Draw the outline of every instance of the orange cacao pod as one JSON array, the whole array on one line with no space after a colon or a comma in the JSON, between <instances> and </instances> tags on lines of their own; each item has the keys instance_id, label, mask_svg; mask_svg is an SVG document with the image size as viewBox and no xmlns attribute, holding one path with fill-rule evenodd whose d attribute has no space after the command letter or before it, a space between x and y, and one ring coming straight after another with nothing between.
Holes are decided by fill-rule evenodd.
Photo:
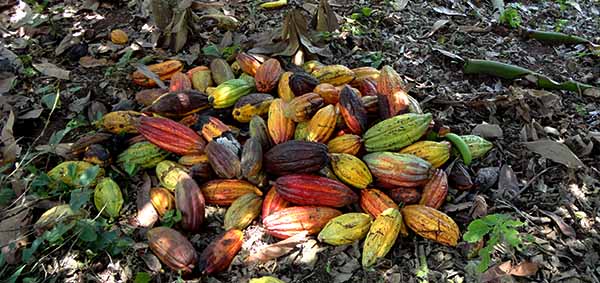
<instances>
[{"instance_id":1,"label":"orange cacao pod","mask_svg":"<svg viewBox=\"0 0 600 283\"><path fill-rule=\"evenodd\" d=\"M281 77L278 84L278 94L281 99L286 102L288 102L292 100L295 96L290 87L290 79L293 74L292 72L284 72Z\"/></svg>"},{"instance_id":2,"label":"orange cacao pod","mask_svg":"<svg viewBox=\"0 0 600 283\"><path fill-rule=\"evenodd\" d=\"M166 265L176 271L180 271L185 274L190 274L197 264L197 255L194 246L189 242L187 238L177 231L167 227L157 227L150 229L147 233L148 245L155 255Z\"/></svg>"},{"instance_id":3,"label":"orange cacao pod","mask_svg":"<svg viewBox=\"0 0 600 283\"><path fill-rule=\"evenodd\" d=\"M174 209L175 205L175 198L168 189L158 187L150 189L150 200L155 209L161 217L169 210Z\"/></svg>"},{"instance_id":4,"label":"orange cacao pod","mask_svg":"<svg viewBox=\"0 0 600 283\"><path fill-rule=\"evenodd\" d=\"M313 92L316 93L321 96L326 104L337 104L339 100L340 90L334 86L330 84L327 83L323 83L318 85L314 88Z\"/></svg>"},{"instance_id":5,"label":"orange cacao pod","mask_svg":"<svg viewBox=\"0 0 600 283\"><path fill-rule=\"evenodd\" d=\"M286 117L284 113L285 106L285 102L280 99L274 99L271 104L269 108L267 123L268 132L274 144L279 144L285 142L293 138L295 130L295 126L294 121Z\"/></svg>"},{"instance_id":6,"label":"orange cacao pod","mask_svg":"<svg viewBox=\"0 0 600 283\"><path fill-rule=\"evenodd\" d=\"M256 74L261 65L261 63L253 56L243 52L241 52L236 56L236 60L242 70L242 71L254 77Z\"/></svg>"},{"instance_id":7,"label":"orange cacao pod","mask_svg":"<svg viewBox=\"0 0 600 283\"><path fill-rule=\"evenodd\" d=\"M289 207L289 202L282 198L277 192L275 186L272 186L266 194L262 204L262 219L263 221L266 217L275 212L283 209Z\"/></svg>"},{"instance_id":8,"label":"orange cacao pod","mask_svg":"<svg viewBox=\"0 0 600 283\"><path fill-rule=\"evenodd\" d=\"M188 76L184 74L180 71L176 71L171 77L170 80L169 91L174 92L189 90L192 88L192 83Z\"/></svg>"},{"instance_id":9,"label":"orange cacao pod","mask_svg":"<svg viewBox=\"0 0 600 283\"><path fill-rule=\"evenodd\" d=\"M168 60L163 62L147 66L149 70L157 75L162 80L169 80L174 73L183 69L183 63L177 60ZM153 87L157 85L155 81L147 77L140 71L135 71L132 75L133 81L135 84L146 87Z\"/></svg>"},{"instance_id":10,"label":"orange cacao pod","mask_svg":"<svg viewBox=\"0 0 600 283\"><path fill-rule=\"evenodd\" d=\"M277 175L285 175L295 173L309 173L318 171L328 163L329 159L327 153L327 148L324 144L311 142L293 140L275 146L268 151L264 156L264 167L266 172Z\"/></svg>"},{"instance_id":11,"label":"orange cacao pod","mask_svg":"<svg viewBox=\"0 0 600 283\"><path fill-rule=\"evenodd\" d=\"M446 173L443 170L437 169L431 178L423 188L422 196L419 203L420 204L439 209L442 205L446 199L448 192L448 182Z\"/></svg>"},{"instance_id":12,"label":"orange cacao pod","mask_svg":"<svg viewBox=\"0 0 600 283\"><path fill-rule=\"evenodd\" d=\"M286 105L285 112L285 116L295 122L301 122L309 120L312 115L324 105L323 100L318 94L310 92L296 97Z\"/></svg>"},{"instance_id":13,"label":"orange cacao pod","mask_svg":"<svg viewBox=\"0 0 600 283\"><path fill-rule=\"evenodd\" d=\"M357 194L341 182L321 176L305 174L293 174L280 177L277 179L275 184L277 192L282 198L292 203L302 205L338 207L342 207L359 200Z\"/></svg>"},{"instance_id":14,"label":"orange cacao pod","mask_svg":"<svg viewBox=\"0 0 600 283\"><path fill-rule=\"evenodd\" d=\"M199 257L198 266L202 274L214 274L226 270L229 266L234 258L242 247L243 239L243 232L236 229L231 229L220 235L208 245Z\"/></svg>"},{"instance_id":15,"label":"orange cacao pod","mask_svg":"<svg viewBox=\"0 0 600 283\"><path fill-rule=\"evenodd\" d=\"M401 77L391 66L386 65L381 68L379 77L377 81L377 92L382 95L389 96L398 91L405 89L403 81Z\"/></svg>"},{"instance_id":16,"label":"orange cacao pod","mask_svg":"<svg viewBox=\"0 0 600 283\"><path fill-rule=\"evenodd\" d=\"M298 233L306 231L310 236L319 233L322 228L332 219L342 214L339 210L327 207L301 206L295 207L288 207L273 213L263 219L263 225L267 231L267 233L275 237L282 239L288 238Z\"/></svg>"},{"instance_id":17,"label":"orange cacao pod","mask_svg":"<svg viewBox=\"0 0 600 283\"><path fill-rule=\"evenodd\" d=\"M255 78L256 87L259 92L269 93L276 87L281 76L283 72L280 64L278 60L272 58L266 61L258 68L256 73Z\"/></svg>"},{"instance_id":18,"label":"orange cacao pod","mask_svg":"<svg viewBox=\"0 0 600 283\"><path fill-rule=\"evenodd\" d=\"M417 234L423 237L448 246L456 246L458 241L460 232L457 224L447 215L433 208L422 205L409 205L402 208L401 211L402 215L407 226Z\"/></svg>"},{"instance_id":19,"label":"orange cacao pod","mask_svg":"<svg viewBox=\"0 0 600 283\"><path fill-rule=\"evenodd\" d=\"M363 79L355 80L353 83L353 87L354 87L360 92L363 97L366 96L376 96L377 94L377 84L375 80L370 78L365 78Z\"/></svg>"},{"instance_id":20,"label":"orange cacao pod","mask_svg":"<svg viewBox=\"0 0 600 283\"><path fill-rule=\"evenodd\" d=\"M219 179L206 182L201 189L207 204L228 206L239 197L248 193L254 193L257 195L262 196L262 192L254 185L246 181L234 179Z\"/></svg>"},{"instance_id":21,"label":"orange cacao pod","mask_svg":"<svg viewBox=\"0 0 600 283\"><path fill-rule=\"evenodd\" d=\"M385 209L392 208L399 209L398 205L394 202L391 198L381 191L376 189L361 189L360 192L360 205L363 210L364 211L370 214L373 218L377 218Z\"/></svg>"},{"instance_id":22,"label":"orange cacao pod","mask_svg":"<svg viewBox=\"0 0 600 283\"><path fill-rule=\"evenodd\" d=\"M197 184L190 176L183 172L183 177L181 177L177 183L175 190L175 200L177 209L181 211L182 217L180 224L184 230L192 232L198 232L204 219L205 207L205 200L201 191Z\"/></svg>"},{"instance_id":23,"label":"orange cacao pod","mask_svg":"<svg viewBox=\"0 0 600 283\"><path fill-rule=\"evenodd\" d=\"M205 145L204 140L191 129L181 124L166 118L147 117L141 116L136 128L147 140L159 147L167 151L182 155L191 154L199 154L203 153Z\"/></svg>"},{"instance_id":24,"label":"orange cacao pod","mask_svg":"<svg viewBox=\"0 0 600 283\"><path fill-rule=\"evenodd\" d=\"M340 93L339 107L341 115L351 133L359 135L365 130L366 130L368 119L366 110L359 96L346 85Z\"/></svg>"}]
</instances>

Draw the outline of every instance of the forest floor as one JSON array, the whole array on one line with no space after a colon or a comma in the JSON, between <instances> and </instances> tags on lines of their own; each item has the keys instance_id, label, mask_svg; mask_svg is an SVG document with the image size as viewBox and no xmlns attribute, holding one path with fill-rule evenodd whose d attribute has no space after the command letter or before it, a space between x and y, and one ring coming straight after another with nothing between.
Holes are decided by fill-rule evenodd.
<instances>
[{"instance_id":1,"label":"forest floor","mask_svg":"<svg viewBox=\"0 0 600 283\"><path fill-rule=\"evenodd\" d=\"M424 111L433 113L435 121L451 128L454 133L483 135L494 143L493 150L470 167L478 189L463 191L451 189L446 204L440 209L455 219L463 234L471 221L481 215L499 213L526 224L518 229L525 243L519 251L501 244L492 251L492 264L528 262L540 270L530 275L530 270L510 276L493 267L481 277L473 268L478 256L470 254L470 246L462 241L455 249L415 236L399 239L386 258L370 269L361 268L359 243L334 248L310 238L286 255L259 265L244 265L243 258L272 241L256 221L245 232L245 243L228 271L202 279L206 282L242 282L253 277L273 275L287 282L425 282L472 282L477 280L495 282L600 282L600 98L569 91L541 90L524 79L506 80L490 76L463 74L463 63L457 58L488 59L521 66L563 82L568 79L600 87L600 54L587 44L554 45L523 37L518 29L497 23L491 1L329 1L340 23L340 31L329 34L327 44L333 56L317 58L325 64L343 64L350 67L391 65L408 83L409 93L419 101ZM207 22L188 37L188 42L179 53L153 47L156 40L146 1L26 1L17 3L0 1L3 38L0 47L0 128L5 161L14 153L17 163L0 168L0 244L3 254L0 264L0 277L15 282L125 282L151 275L153 282L173 282L179 275L168 270L148 251L144 230L129 225L136 212L136 191L145 181L135 176L124 191L125 203L121 217L113 223L92 224L118 231L111 249L120 249L114 255L77 242L67 233L44 243L26 260L10 243L14 241L30 250L35 237L30 226L48 208L68 201L68 195L57 196L44 191L35 176L47 171L63 160L60 149L95 129L91 122L99 112L137 108L133 97L140 88L131 83L129 74L136 69L131 63L143 58L183 60L188 67L210 64L209 50L217 49L225 53L254 48L266 33L276 33L290 7L265 11L257 1L226 1L216 9L240 21L234 29L226 30ZM509 19L524 28L565 32L600 43L600 1L543 0L507 2L519 16ZM225 208L210 207L206 231L189 238L200 251L220 232ZM121 28L130 36L127 46L110 43L110 30ZM307 16L315 13L318 1L306 1L301 6ZM555 141L541 146L536 141Z\"/></svg>"}]
</instances>

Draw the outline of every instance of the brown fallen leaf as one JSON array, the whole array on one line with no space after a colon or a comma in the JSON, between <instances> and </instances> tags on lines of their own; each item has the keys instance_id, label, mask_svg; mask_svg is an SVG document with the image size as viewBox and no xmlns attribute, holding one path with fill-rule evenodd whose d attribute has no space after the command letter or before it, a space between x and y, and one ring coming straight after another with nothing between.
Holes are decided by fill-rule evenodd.
<instances>
[{"instance_id":1,"label":"brown fallen leaf","mask_svg":"<svg viewBox=\"0 0 600 283\"><path fill-rule=\"evenodd\" d=\"M31 219L30 208L24 208L18 213L9 217L4 218L0 223L0 243L0 247L2 247L2 253L7 261L11 264L18 262L17 257L17 251L22 247L26 245L27 239L23 236L27 229L26 229ZM15 244L14 248L10 246L10 242Z\"/></svg>"},{"instance_id":2,"label":"brown fallen leaf","mask_svg":"<svg viewBox=\"0 0 600 283\"><path fill-rule=\"evenodd\" d=\"M524 143L528 150L539 154L546 158L562 164L570 168L579 168L585 166L581 160L565 145L551 140L539 140L537 141Z\"/></svg>"},{"instance_id":3,"label":"brown fallen leaf","mask_svg":"<svg viewBox=\"0 0 600 283\"><path fill-rule=\"evenodd\" d=\"M105 66L108 64L108 60L104 58L98 59L95 58L91 56L84 56L79 59L79 63L82 67L87 68L91 68L96 67Z\"/></svg>"},{"instance_id":4,"label":"brown fallen leaf","mask_svg":"<svg viewBox=\"0 0 600 283\"><path fill-rule=\"evenodd\" d=\"M333 32L339 28L338 20L333 11L327 0L320 0L317 12L314 16L312 22L311 20L311 25L316 31L321 32Z\"/></svg>"},{"instance_id":5,"label":"brown fallen leaf","mask_svg":"<svg viewBox=\"0 0 600 283\"><path fill-rule=\"evenodd\" d=\"M51 63L33 63L32 66L38 71L44 75L60 79L69 80L70 72L70 71L61 68Z\"/></svg>"},{"instance_id":6,"label":"brown fallen leaf","mask_svg":"<svg viewBox=\"0 0 600 283\"><path fill-rule=\"evenodd\" d=\"M510 260L505 262L497 265L489 269L483 273L480 279L482 283L494 281L509 276L515 276L524 277L533 275L538 272L539 267L537 263L526 261L522 262L517 265L513 266Z\"/></svg>"},{"instance_id":7,"label":"brown fallen leaf","mask_svg":"<svg viewBox=\"0 0 600 283\"><path fill-rule=\"evenodd\" d=\"M556 223L560 230L563 234L569 237L573 237L573 239L576 235L576 230L566 223L565 223L563 219L557 215L551 212L539 209L539 211L549 217Z\"/></svg>"},{"instance_id":8,"label":"brown fallen leaf","mask_svg":"<svg viewBox=\"0 0 600 283\"><path fill-rule=\"evenodd\" d=\"M510 166L505 164L501 167L499 176L498 185L498 191L495 193L496 197L503 198L511 199L517 196L519 191L519 187L518 180L514 172Z\"/></svg>"},{"instance_id":9,"label":"brown fallen leaf","mask_svg":"<svg viewBox=\"0 0 600 283\"><path fill-rule=\"evenodd\" d=\"M436 32L450 22L450 20L437 20L433 25L430 31L418 39L423 39L431 37Z\"/></svg>"},{"instance_id":10,"label":"brown fallen leaf","mask_svg":"<svg viewBox=\"0 0 600 283\"><path fill-rule=\"evenodd\" d=\"M256 263L266 262L270 260L275 259L284 255L288 253L301 244L307 241L307 232L302 232L289 238L270 245L264 247L255 253L250 255L245 261L247 264Z\"/></svg>"}]
</instances>

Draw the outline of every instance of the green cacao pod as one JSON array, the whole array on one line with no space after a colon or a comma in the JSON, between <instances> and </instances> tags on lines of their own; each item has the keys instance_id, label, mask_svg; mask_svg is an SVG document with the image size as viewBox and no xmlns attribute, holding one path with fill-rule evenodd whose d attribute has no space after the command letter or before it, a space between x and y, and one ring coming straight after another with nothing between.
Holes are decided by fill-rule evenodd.
<instances>
[{"instance_id":1,"label":"green cacao pod","mask_svg":"<svg viewBox=\"0 0 600 283\"><path fill-rule=\"evenodd\" d=\"M123 205L124 201L121 191L118 185L115 181L107 177L100 180L96 186L94 194L94 203L98 211L102 211L102 214L106 216L111 218L115 218L119 216L121 209Z\"/></svg>"}]
</instances>

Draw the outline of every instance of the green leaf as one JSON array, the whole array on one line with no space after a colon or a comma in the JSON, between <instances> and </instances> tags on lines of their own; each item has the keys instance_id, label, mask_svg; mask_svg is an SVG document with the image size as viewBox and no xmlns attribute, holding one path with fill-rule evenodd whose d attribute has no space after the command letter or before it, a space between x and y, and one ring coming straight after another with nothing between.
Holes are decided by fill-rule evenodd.
<instances>
[{"instance_id":1,"label":"green leaf","mask_svg":"<svg viewBox=\"0 0 600 283\"><path fill-rule=\"evenodd\" d=\"M72 222L67 224L61 222L61 223L56 224L52 230L46 231L43 235L44 238L48 241L51 246L62 243L63 241L63 235L68 232L74 227L75 223Z\"/></svg>"},{"instance_id":2,"label":"green leaf","mask_svg":"<svg viewBox=\"0 0 600 283\"><path fill-rule=\"evenodd\" d=\"M136 164L132 163L124 163L124 169L126 173L130 176L132 176L136 174L138 169L138 166Z\"/></svg>"},{"instance_id":3,"label":"green leaf","mask_svg":"<svg viewBox=\"0 0 600 283\"><path fill-rule=\"evenodd\" d=\"M21 274L23 270L26 266L27 265L24 265L19 268L7 279L6 283L13 283L17 282L17 280Z\"/></svg>"},{"instance_id":4,"label":"green leaf","mask_svg":"<svg viewBox=\"0 0 600 283\"><path fill-rule=\"evenodd\" d=\"M468 227L468 231L463 235L463 240L464 240L470 243L475 243L483 239L483 238L491 229L491 227L483 221L478 219L471 222Z\"/></svg>"},{"instance_id":5,"label":"green leaf","mask_svg":"<svg viewBox=\"0 0 600 283\"><path fill-rule=\"evenodd\" d=\"M136 275L135 280L134 278L134 283L147 283L151 282L152 278L152 277L149 273L145 272L138 272Z\"/></svg>"},{"instance_id":6,"label":"green leaf","mask_svg":"<svg viewBox=\"0 0 600 283\"><path fill-rule=\"evenodd\" d=\"M46 95L42 96L41 100L44 105L45 105L47 109L51 109L54 108L55 102L58 108L60 95L58 91L57 92L53 92Z\"/></svg>"},{"instance_id":7,"label":"green leaf","mask_svg":"<svg viewBox=\"0 0 600 283\"><path fill-rule=\"evenodd\" d=\"M373 9L369 7L363 7L361 10L362 15L366 16L364 17L368 17L373 13Z\"/></svg>"},{"instance_id":8,"label":"green leaf","mask_svg":"<svg viewBox=\"0 0 600 283\"><path fill-rule=\"evenodd\" d=\"M31 246L31 247L24 249L22 253L22 261L26 263L29 262L29 261L33 255L37 250L42 243L44 242L44 238L36 238L33 242Z\"/></svg>"},{"instance_id":9,"label":"green leaf","mask_svg":"<svg viewBox=\"0 0 600 283\"><path fill-rule=\"evenodd\" d=\"M7 187L3 187L5 188L0 189L0 206L5 206L9 204L16 196L16 195L13 190Z\"/></svg>"},{"instance_id":10,"label":"green leaf","mask_svg":"<svg viewBox=\"0 0 600 283\"><path fill-rule=\"evenodd\" d=\"M489 267L489 266L491 259L491 255L493 248L493 246L487 246L479 250L479 255L481 259L481 260L477 268L477 271L481 273L485 272Z\"/></svg>"},{"instance_id":11,"label":"green leaf","mask_svg":"<svg viewBox=\"0 0 600 283\"><path fill-rule=\"evenodd\" d=\"M100 168L98 165L94 165L94 166L87 168L79 178L79 184L84 187L86 187L90 185L96 178L100 170Z\"/></svg>"},{"instance_id":12,"label":"green leaf","mask_svg":"<svg viewBox=\"0 0 600 283\"><path fill-rule=\"evenodd\" d=\"M202 53L206 56L218 58L221 58L222 56L221 51L220 53L219 49L215 44L211 43L202 48Z\"/></svg>"},{"instance_id":13,"label":"green leaf","mask_svg":"<svg viewBox=\"0 0 600 283\"><path fill-rule=\"evenodd\" d=\"M520 248L520 246L522 243L522 241L519 236L519 232L517 230L511 229L503 229L503 233L505 241L512 246L516 248Z\"/></svg>"},{"instance_id":14,"label":"green leaf","mask_svg":"<svg viewBox=\"0 0 600 283\"><path fill-rule=\"evenodd\" d=\"M70 197L70 203L69 203L72 209L76 211L78 210L90 200L92 192L94 192L92 190L81 188L83 189L77 189L72 191Z\"/></svg>"},{"instance_id":15,"label":"green leaf","mask_svg":"<svg viewBox=\"0 0 600 283\"><path fill-rule=\"evenodd\" d=\"M79 229L79 239L86 242L91 242L96 241L98 237L94 221L90 219L85 219L78 221L77 225Z\"/></svg>"}]
</instances>

